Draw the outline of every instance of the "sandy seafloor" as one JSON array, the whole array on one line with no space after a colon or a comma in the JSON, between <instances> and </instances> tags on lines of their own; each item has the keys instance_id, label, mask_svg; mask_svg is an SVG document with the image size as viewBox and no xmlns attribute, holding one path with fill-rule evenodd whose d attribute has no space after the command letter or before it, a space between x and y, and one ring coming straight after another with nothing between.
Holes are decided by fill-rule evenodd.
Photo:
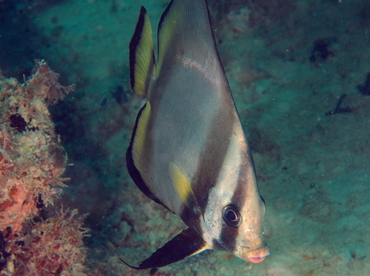
<instances>
[{"instance_id":1,"label":"sandy seafloor","mask_svg":"<svg viewBox=\"0 0 370 276\"><path fill-rule=\"evenodd\" d=\"M356 87L365 84L366 76L370 71L370 2L366 0L320 1L287 0L209 1L220 52L241 119L254 155L260 190L267 204L265 223L267 241L272 254L261 264L250 264L236 258L229 253L208 251L178 263L156 270L135 271L124 266L117 258L122 257L134 264L138 263L174 236L183 226L179 219L145 197L130 179L125 166L125 153L135 118L143 100L129 91L128 45L135 26L140 5L145 5L155 26L168 1L89 0L19 1L0 1L1 36L0 41L0 66L4 75L21 79L29 74L33 66L33 59L45 59L53 70L60 73L63 84L76 83L76 90L63 101L52 109L53 118L71 163L66 173L71 179L61 202L65 207L78 208L81 214L87 214L86 224L91 230L86 242L88 248L87 275L267 275L271 276L314 275L370 275L370 96L362 95ZM342 103L336 108L338 101L345 93ZM315 42L324 46L315 50Z\"/></svg>"}]
</instances>

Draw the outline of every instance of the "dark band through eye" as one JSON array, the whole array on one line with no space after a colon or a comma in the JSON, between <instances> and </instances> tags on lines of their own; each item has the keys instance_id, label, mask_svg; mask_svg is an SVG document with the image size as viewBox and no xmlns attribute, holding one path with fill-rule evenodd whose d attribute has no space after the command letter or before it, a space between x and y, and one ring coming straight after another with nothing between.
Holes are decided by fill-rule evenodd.
<instances>
[{"instance_id":1,"label":"dark band through eye","mask_svg":"<svg viewBox=\"0 0 370 276\"><path fill-rule=\"evenodd\" d=\"M226 223L233 227L238 227L240 224L241 220L241 216L237 209L233 206L225 206L223 210L223 217Z\"/></svg>"}]
</instances>

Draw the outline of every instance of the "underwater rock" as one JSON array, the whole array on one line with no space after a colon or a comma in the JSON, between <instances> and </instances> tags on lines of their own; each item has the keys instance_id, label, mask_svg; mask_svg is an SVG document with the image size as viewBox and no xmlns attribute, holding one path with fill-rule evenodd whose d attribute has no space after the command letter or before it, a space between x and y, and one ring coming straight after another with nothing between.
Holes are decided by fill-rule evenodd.
<instances>
[{"instance_id":1,"label":"underwater rock","mask_svg":"<svg viewBox=\"0 0 370 276\"><path fill-rule=\"evenodd\" d=\"M314 44L313 49L309 58L309 60L313 63L318 63L325 62L330 56L334 56L334 52L329 48L331 43L324 39L319 39L314 42Z\"/></svg>"},{"instance_id":2,"label":"underwater rock","mask_svg":"<svg viewBox=\"0 0 370 276\"><path fill-rule=\"evenodd\" d=\"M50 70L45 61L37 61L32 76L23 84L19 84L16 79L6 79L0 75L0 226L0 233L3 237L2 241L1 268L0 275L83 275L83 264L85 256L82 239L86 232L82 227L82 218L76 217L77 211L67 212L61 211L52 217L41 217L40 212L46 207L53 204L56 195L60 194L61 187L65 186L62 175L67 163L67 157L58 137L55 132L48 109L48 105L55 104L73 89L73 86L63 86L58 83L59 75Z\"/></svg>"}]
</instances>

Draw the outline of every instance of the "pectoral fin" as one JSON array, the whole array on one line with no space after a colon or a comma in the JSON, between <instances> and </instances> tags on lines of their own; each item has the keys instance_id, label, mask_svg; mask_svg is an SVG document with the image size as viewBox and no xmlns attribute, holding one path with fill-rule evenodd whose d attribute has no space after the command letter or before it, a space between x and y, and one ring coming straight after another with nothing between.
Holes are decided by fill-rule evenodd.
<instances>
[{"instance_id":1,"label":"pectoral fin","mask_svg":"<svg viewBox=\"0 0 370 276\"><path fill-rule=\"evenodd\" d=\"M131 266L121 259L120 259L123 263L132 268L137 269L144 269L158 267L162 267L182 260L188 257L201 252L210 248L201 237L194 230L190 229L186 229L181 232L171 240L162 247L155 252L148 258L141 263L138 267Z\"/></svg>"},{"instance_id":2,"label":"pectoral fin","mask_svg":"<svg viewBox=\"0 0 370 276\"><path fill-rule=\"evenodd\" d=\"M169 163L169 173L173 183L175 189L182 202L191 210L201 209L200 208L198 202L191 187L189 182L186 177L177 165L173 163Z\"/></svg>"}]
</instances>

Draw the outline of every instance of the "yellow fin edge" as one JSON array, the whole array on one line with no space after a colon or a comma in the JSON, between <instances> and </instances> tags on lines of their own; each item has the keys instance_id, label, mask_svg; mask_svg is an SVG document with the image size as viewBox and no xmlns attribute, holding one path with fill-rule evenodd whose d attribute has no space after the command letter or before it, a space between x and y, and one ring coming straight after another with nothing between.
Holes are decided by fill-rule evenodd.
<instances>
[{"instance_id":1,"label":"yellow fin edge","mask_svg":"<svg viewBox=\"0 0 370 276\"><path fill-rule=\"evenodd\" d=\"M134 34L131 40L129 48L130 48L130 79L132 88L137 94L142 95L146 95L154 70L154 51L152 31L150 20L145 8L141 6L141 10Z\"/></svg>"},{"instance_id":2,"label":"yellow fin edge","mask_svg":"<svg viewBox=\"0 0 370 276\"><path fill-rule=\"evenodd\" d=\"M172 1L165 11L162 16L159 24L158 43L158 56L157 71L159 75L165 56L165 54L171 46L171 42L173 42L173 35L176 30L179 16L181 11L176 11L178 10L171 9L172 5Z\"/></svg>"},{"instance_id":3,"label":"yellow fin edge","mask_svg":"<svg viewBox=\"0 0 370 276\"><path fill-rule=\"evenodd\" d=\"M151 110L151 106L149 101L147 101L143 108L138 122L133 145L132 154L134 163L138 170L142 173L143 173L144 167L145 147L147 132L147 130L149 122Z\"/></svg>"}]
</instances>

